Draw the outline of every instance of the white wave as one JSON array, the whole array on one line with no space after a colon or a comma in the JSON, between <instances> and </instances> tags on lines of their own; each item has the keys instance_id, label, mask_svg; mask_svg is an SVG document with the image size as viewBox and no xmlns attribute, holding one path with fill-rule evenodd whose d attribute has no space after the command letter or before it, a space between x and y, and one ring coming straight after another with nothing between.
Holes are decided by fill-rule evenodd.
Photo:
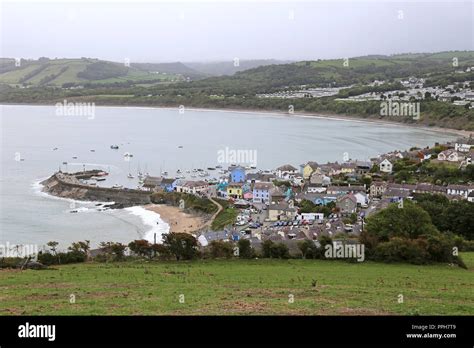
<instances>
[{"instance_id":1,"label":"white wave","mask_svg":"<svg viewBox=\"0 0 474 348\"><path fill-rule=\"evenodd\" d=\"M160 214L154 212L144 208L140 206L135 206L123 209L134 215L140 217L144 225L150 226L152 228L145 232L144 239L152 243L154 242L154 236L156 232L156 239L157 243L162 243L162 235L168 233L170 229L170 225L160 218Z\"/></svg>"},{"instance_id":2,"label":"white wave","mask_svg":"<svg viewBox=\"0 0 474 348\"><path fill-rule=\"evenodd\" d=\"M99 204L103 205L105 204L107 205L114 204L114 202L86 201L80 200L74 200L76 199L55 196L43 191L42 191L44 186L40 183L50 177L46 177L35 181L30 185L36 195L41 196L45 198L59 200L70 203L70 208L75 208L79 205L88 206L95 206Z\"/></svg>"}]
</instances>

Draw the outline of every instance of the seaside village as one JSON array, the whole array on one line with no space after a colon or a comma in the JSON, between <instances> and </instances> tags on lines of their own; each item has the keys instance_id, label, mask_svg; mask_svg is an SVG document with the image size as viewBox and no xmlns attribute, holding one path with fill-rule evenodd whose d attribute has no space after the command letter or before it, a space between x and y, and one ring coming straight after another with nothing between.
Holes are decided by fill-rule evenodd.
<instances>
[{"instance_id":1,"label":"seaside village","mask_svg":"<svg viewBox=\"0 0 474 348\"><path fill-rule=\"evenodd\" d=\"M335 99L337 100L357 102L366 101L379 101L383 100L404 101L417 101L425 99L429 97L442 102L446 102L465 107L474 108L474 92L471 87L471 81L468 80L444 86L426 86L425 79L412 76L404 80L399 81L402 89L393 90L381 92L371 92ZM341 87L311 88L305 85L301 85L296 89L288 86L277 92L265 94L257 94L257 98L278 98L287 99L310 98L319 98L338 95L342 90L354 87L353 85ZM373 87L382 86L388 82L375 80L367 85ZM461 75L469 72L474 71L474 67L469 67L464 70L457 70L455 73Z\"/></svg>"},{"instance_id":2,"label":"seaside village","mask_svg":"<svg viewBox=\"0 0 474 348\"><path fill-rule=\"evenodd\" d=\"M297 167L289 164L282 165L274 170L264 171L232 164L228 169L219 169L221 176L218 181L147 176L144 180L143 189L152 191L179 192L205 197L225 199L238 211L234 223L219 231L201 231L198 239L203 246L213 240L238 240L245 237L253 243L258 243L267 239L278 241L309 239L316 239L322 235L328 235L334 238L341 233L356 235L363 231L365 218L395 202L399 203L406 199L412 199L415 193L435 193L444 195L451 200L466 200L474 204L474 184L422 183L416 175L407 183L394 175L394 167L399 163L418 164L428 160L430 165L448 166L452 168L462 168L473 163L474 151L474 138L470 137L424 149L413 148L409 151L394 151L367 161L349 160L342 163L335 162L322 164L310 161ZM319 212L307 212L316 206Z\"/></svg>"}]
</instances>

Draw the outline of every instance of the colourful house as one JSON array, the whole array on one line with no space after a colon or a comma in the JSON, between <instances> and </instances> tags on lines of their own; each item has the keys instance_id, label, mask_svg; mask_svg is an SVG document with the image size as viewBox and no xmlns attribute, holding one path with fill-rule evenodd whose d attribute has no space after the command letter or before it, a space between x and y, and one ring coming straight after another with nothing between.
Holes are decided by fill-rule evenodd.
<instances>
[{"instance_id":1,"label":"colourful house","mask_svg":"<svg viewBox=\"0 0 474 348\"><path fill-rule=\"evenodd\" d=\"M230 198L238 199L242 199L243 195L243 193L242 184L240 183L231 182L227 187L227 196Z\"/></svg>"},{"instance_id":2,"label":"colourful house","mask_svg":"<svg viewBox=\"0 0 474 348\"><path fill-rule=\"evenodd\" d=\"M311 162L310 160L303 168L303 172L302 172L304 180L308 180L313 172L318 168L318 164L315 162Z\"/></svg>"},{"instance_id":3,"label":"colourful house","mask_svg":"<svg viewBox=\"0 0 474 348\"><path fill-rule=\"evenodd\" d=\"M242 166L238 166L233 168L232 167L230 174L230 182L235 183L240 183L245 181L246 179L245 168L241 167Z\"/></svg>"},{"instance_id":4,"label":"colourful house","mask_svg":"<svg viewBox=\"0 0 474 348\"><path fill-rule=\"evenodd\" d=\"M253 193L253 202L256 203L269 203L271 195L270 194L271 189L274 187L272 183L268 183L260 182L254 184Z\"/></svg>"}]
</instances>

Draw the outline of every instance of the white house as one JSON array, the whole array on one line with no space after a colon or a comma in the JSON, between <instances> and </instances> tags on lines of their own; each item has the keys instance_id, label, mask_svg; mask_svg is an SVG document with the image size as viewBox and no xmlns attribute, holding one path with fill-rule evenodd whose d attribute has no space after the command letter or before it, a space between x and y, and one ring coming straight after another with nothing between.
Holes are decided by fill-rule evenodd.
<instances>
[{"instance_id":1,"label":"white house","mask_svg":"<svg viewBox=\"0 0 474 348\"><path fill-rule=\"evenodd\" d=\"M359 192L358 192L354 194L354 195L357 201L357 204L363 206L368 204L368 198L367 194Z\"/></svg>"},{"instance_id":2,"label":"white house","mask_svg":"<svg viewBox=\"0 0 474 348\"><path fill-rule=\"evenodd\" d=\"M474 191L474 186L460 185L449 185L448 184L446 193L449 195L458 195L463 197L467 199L470 193Z\"/></svg>"},{"instance_id":3,"label":"white house","mask_svg":"<svg viewBox=\"0 0 474 348\"><path fill-rule=\"evenodd\" d=\"M207 182L203 181L180 181L176 186L176 191L179 192L194 194L207 192L209 184Z\"/></svg>"},{"instance_id":4,"label":"white house","mask_svg":"<svg viewBox=\"0 0 474 348\"><path fill-rule=\"evenodd\" d=\"M297 168L294 167L288 164L278 167L276 170L276 176L281 179L285 179L288 180L294 178L298 173L299 175Z\"/></svg>"},{"instance_id":5,"label":"white house","mask_svg":"<svg viewBox=\"0 0 474 348\"><path fill-rule=\"evenodd\" d=\"M379 170L382 172L387 173L391 173L393 169L393 164L387 159L385 159L379 163Z\"/></svg>"},{"instance_id":6,"label":"white house","mask_svg":"<svg viewBox=\"0 0 474 348\"><path fill-rule=\"evenodd\" d=\"M464 159L464 156L460 155L457 151L453 149L448 149L450 150L446 150L439 153L437 158L440 162L441 161L458 162Z\"/></svg>"}]
</instances>

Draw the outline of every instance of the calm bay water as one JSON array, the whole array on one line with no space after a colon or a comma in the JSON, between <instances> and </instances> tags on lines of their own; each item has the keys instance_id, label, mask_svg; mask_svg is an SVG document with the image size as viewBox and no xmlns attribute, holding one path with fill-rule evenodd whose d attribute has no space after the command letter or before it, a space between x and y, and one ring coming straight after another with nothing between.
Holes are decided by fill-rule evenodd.
<instances>
[{"instance_id":1,"label":"calm bay water","mask_svg":"<svg viewBox=\"0 0 474 348\"><path fill-rule=\"evenodd\" d=\"M437 141L443 141L456 137L419 129L362 122L275 115L216 111L186 111L182 115L175 109L96 107L94 119L84 116L57 116L55 106L1 106L0 243L42 245L51 240L59 241L63 248L73 241L89 239L94 246L101 241L114 241L127 242L144 236L156 222L152 216L139 210L96 212L94 203L75 202L80 211L76 214L69 213L71 202L41 194L38 182L58 170L78 171L84 169L102 168L111 173L104 185L121 184L135 188L137 179L127 179L129 171L136 176L138 169L156 176L166 169L172 176L178 169L185 170L218 165L218 151L226 148L238 150L256 150L258 169L271 169L287 163L297 166L310 160L319 162L342 161L346 151L350 158L363 160L391 150L430 145ZM126 151L134 155L128 162L123 155ZM120 150L109 149L112 144L120 145Z\"/></svg>"}]
</instances>

